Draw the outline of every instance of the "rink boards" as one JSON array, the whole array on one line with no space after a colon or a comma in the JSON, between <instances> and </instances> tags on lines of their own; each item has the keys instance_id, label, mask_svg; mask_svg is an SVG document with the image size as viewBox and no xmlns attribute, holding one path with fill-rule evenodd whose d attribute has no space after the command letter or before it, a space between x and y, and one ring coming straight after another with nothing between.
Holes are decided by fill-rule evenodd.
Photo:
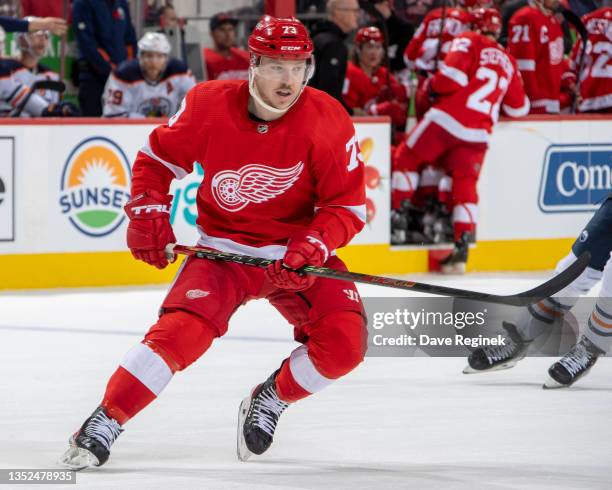
<instances>
[{"instance_id":1,"label":"rink boards","mask_svg":"<svg viewBox=\"0 0 612 490\"><path fill-rule=\"evenodd\" d=\"M30 120L0 123L0 288L9 289L162 283L172 280L176 265L161 272L133 260L125 245L126 220L121 209L128 197L133 159L155 124L149 120L145 122L91 119L75 121ZM495 130L479 182L480 210L477 247L472 248L469 265L472 270L548 270L563 256L600 201L612 190L612 118L603 116L569 118L533 116L524 120L500 123ZM390 178L389 124L386 118L356 118L355 125L366 169L368 224L350 246L339 252L352 269L370 273L397 274L428 271L430 251L419 247L397 249L388 246ZM195 225L195 195L203 174L202 167L196 165L194 173L173 184L174 203L171 217L179 243L193 243L197 236Z\"/></svg>"}]
</instances>

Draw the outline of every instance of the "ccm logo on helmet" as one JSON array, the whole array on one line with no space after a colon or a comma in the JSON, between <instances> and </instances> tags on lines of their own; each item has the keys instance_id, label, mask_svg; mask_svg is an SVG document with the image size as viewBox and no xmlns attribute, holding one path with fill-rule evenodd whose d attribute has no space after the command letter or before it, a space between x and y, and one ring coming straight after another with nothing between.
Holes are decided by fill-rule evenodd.
<instances>
[{"instance_id":1,"label":"ccm logo on helmet","mask_svg":"<svg viewBox=\"0 0 612 490\"><path fill-rule=\"evenodd\" d=\"M135 215L139 215L143 210L145 214L146 213L157 212L165 213L169 214L170 212L167 205L163 204L155 204L151 205L139 206L132 208L132 210Z\"/></svg>"},{"instance_id":2,"label":"ccm logo on helmet","mask_svg":"<svg viewBox=\"0 0 612 490\"><path fill-rule=\"evenodd\" d=\"M301 49L301 47L297 46L281 46L281 48L279 49L286 51L297 51Z\"/></svg>"}]
</instances>

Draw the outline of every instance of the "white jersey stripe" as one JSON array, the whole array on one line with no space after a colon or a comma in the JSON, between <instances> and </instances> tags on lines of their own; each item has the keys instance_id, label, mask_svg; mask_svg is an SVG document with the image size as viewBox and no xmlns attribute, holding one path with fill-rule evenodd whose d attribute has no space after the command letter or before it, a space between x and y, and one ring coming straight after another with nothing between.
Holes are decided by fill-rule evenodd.
<instances>
[{"instance_id":1,"label":"white jersey stripe","mask_svg":"<svg viewBox=\"0 0 612 490\"><path fill-rule=\"evenodd\" d=\"M468 84L468 77L466 73L456 68L449 66L442 62L439 68L441 73L448 78L452 80L461 86L465 88Z\"/></svg>"},{"instance_id":2,"label":"white jersey stripe","mask_svg":"<svg viewBox=\"0 0 612 490\"><path fill-rule=\"evenodd\" d=\"M144 147L142 147L140 151L163 165L173 172L173 173L177 179L181 179L187 176L188 174L184 169L178 166L168 162L157 156L153 151L147 142Z\"/></svg>"}]
</instances>

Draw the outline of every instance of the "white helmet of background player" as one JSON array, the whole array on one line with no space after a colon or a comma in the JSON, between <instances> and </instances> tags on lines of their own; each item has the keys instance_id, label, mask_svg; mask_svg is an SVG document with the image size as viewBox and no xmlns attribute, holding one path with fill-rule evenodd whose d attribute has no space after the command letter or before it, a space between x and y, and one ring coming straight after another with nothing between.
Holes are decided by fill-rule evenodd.
<instances>
[{"instance_id":1,"label":"white helmet of background player","mask_svg":"<svg viewBox=\"0 0 612 490\"><path fill-rule=\"evenodd\" d=\"M146 80L150 82L157 82L166 69L171 51L171 47L166 36L161 33L147 32L138 42L138 56L141 69Z\"/></svg>"},{"instance_id":2,"label":"white helmet of background player","mask_svg":"<svg viewBox=\"0 0 612 490\"><path fill-rule=\"evenodd\" d=\"M259 105L271 112L277 114L282 114L286 112L296 103L314 72L314 65L313 54L314 46L304 25L295 18L277 18L266 15L256 25L248 40L248 48L250 55L249 82L249 92ZM299 91L290 103L284 102L282 108L275 107L263 100L261 91L256 84L256 79L261 79L267 83L283 83L282 62L287 61L302 61L306 62L300 67L293 67L292 70L296 70L301 78ZM262 58L282 61L276 65L262 64Z\"/></svg>"},{"instance_id":3,"label":"white helmet of background player","mask_svg":"<svg viewBox=\"0 0 612 490\"><path fill-rule=\"evenodd\" d=\"M23 53L27 53L28 54L36 59L40 59L46 55L49 44L49 31L44 30L41 30L28 33L24 32L16 33L15 38L18 49ZM26 17L25 20L31 21L35 17Z\"/></svg>"}]
</instances>

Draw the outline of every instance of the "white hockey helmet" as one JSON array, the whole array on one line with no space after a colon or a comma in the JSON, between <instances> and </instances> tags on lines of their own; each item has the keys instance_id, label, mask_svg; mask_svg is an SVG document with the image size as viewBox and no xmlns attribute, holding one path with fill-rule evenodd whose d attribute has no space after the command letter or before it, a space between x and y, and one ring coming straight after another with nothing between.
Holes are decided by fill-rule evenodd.
<instances>
[{"instance_id":1,"label":"white hockey helmet","mask_svg":"<svg viewBox=\"0 0 612 490\"><path fill-rule=\"evenodd\" d=\"M171 51L171 47L168 41L166 36L162 33L151 32L147 32L138 42L138 48L139 52L154 52L161 53L168 56Z\"/></svg>"},{"instance_id":2,"label":"white hockey helmet","mask_svg":"<svg viewBox=\"0 0 612 490\"><path fill-rule=\"evenodd\" d=\"M32 48L30 40L30 36L37 35L45 35L48 39L51 33L47 30L37 30L39 31L27 32L19 32L15 33L15 39L18 49L23 52L27 52L36 57L39 57L32 52ZM24 18L24 20L31 21L37 18L35 17L29 16Z\"/></svg>"}]
</instances>

